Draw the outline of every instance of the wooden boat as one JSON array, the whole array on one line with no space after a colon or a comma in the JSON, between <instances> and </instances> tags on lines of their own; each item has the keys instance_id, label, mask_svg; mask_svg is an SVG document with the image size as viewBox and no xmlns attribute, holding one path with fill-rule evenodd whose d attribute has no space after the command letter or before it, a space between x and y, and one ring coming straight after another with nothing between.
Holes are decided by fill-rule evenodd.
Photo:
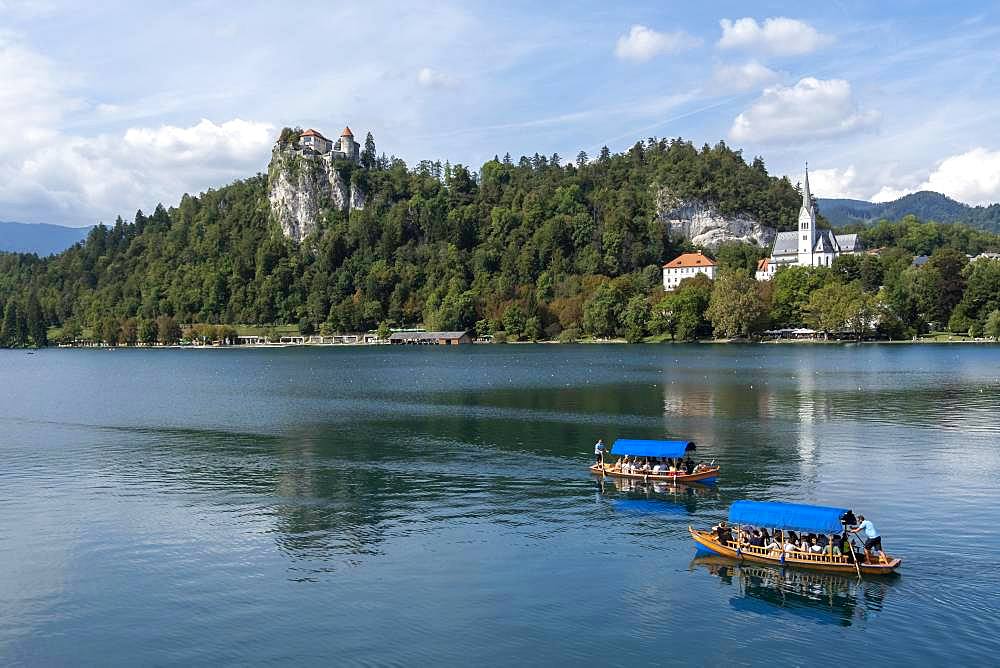
<instances>
[{"instance_id":1,"label":"wooden boat","mask_svg":"<svg viewBox=\"0 0 1000 668\"><path fill-rule=\"evenodd\" d=\"M878 562L866 563L855 555L838 555L804 552L787 552L730 541L722 543L716 534L710 531L697 530L689 526L690 535L700 547L715 554L741 561L793 567L832 573L867 575L892 575L902 563L902 558L881 555ZM848 509L772 502L737 501L730 506L729 523L734 526L742 524L771 529L829 535L840 535L844 528L840 521Z\"/></svg>"},{"instance_id":2,"label":"wooden boat","mask_svg":"<svg viewBox=\"0 0 1000 668\"><path fill-rule=\"evenodd\" d=\"M695 443L690 441L643 440L632 439L616 439L609 453L621 457L627 456L681 459L696 448ZM684 472L642 473L644 472L626 473L615 469L613 465L605 462L603 467L597 463L590 466L591 473L646 482L661 482L669 484L677 484L696 483L706 485L714 484L719 475L720 467L711 466L690 474Z\"/></svg>"},{"instance_id":3,"label":"wooden boat","mask_svg":"<svg viewBox=\"0 0 1000 668\"><path fill-rule=\"evenodd\" d=\"M665 474L625 473L613 470L612 465L604 464L603 472L600 465L594 464L589 469L595 474L624 479L631 479L643 482L660 482L670 484L697 483L702 484L712 484L717 480L720 468L717 466L706 469L698 473L687 474L683 473Z\"/></svg>"}]
</instances>

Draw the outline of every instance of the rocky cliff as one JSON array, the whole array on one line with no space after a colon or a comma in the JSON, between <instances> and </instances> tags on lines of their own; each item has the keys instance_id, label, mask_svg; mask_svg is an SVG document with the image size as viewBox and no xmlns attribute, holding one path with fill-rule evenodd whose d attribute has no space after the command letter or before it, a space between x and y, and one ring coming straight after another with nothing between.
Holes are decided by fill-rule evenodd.
<instances>
[{"instance_id":1,"label":"rocky cliff","mask_svg":"<svg viewBox=\"0 0 1000 668\"><path fill-rule=\"evenodd\" d=\"M747 216L738 215L732 216L723 215L713 205L695 200L680 200L662 188L657 194L657 216L659 221L667 225L670 238L686 238L696 245L713 248L722 243L732 241L755 243L766 248L772 245L777 231Z\"/></svg>"},{"instance_id":2,"label":"rocky cliff","mask_svg":"<svg viewBox=\"0 0 1000 668\"><path fill-rule=\"evenodd\" d=\"M268 196L272 215L281 228L286 237L299 241L314 233L323 210L338 209L345 211L363 208L365 204L365 195L360 188L348 183L341 170L345 169L344 165L337 163L331 154L321 155L287 146L274 148L268 171Z\"/></svg>"}]
</instances>

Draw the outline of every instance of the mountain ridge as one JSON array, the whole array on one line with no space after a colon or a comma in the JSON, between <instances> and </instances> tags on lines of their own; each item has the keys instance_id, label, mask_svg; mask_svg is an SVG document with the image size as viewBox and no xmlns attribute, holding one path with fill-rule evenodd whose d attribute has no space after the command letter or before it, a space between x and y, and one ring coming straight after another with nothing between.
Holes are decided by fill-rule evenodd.
<instances>
[{"instance_id":1,"label":"mountain ridge","mask_svg":"<svg viewBox=\"0 0 1000 668\"><path fill-rule=\"evenodd\" d=\"M964 223L974 228L992 232L1000 232L1000 204L973 206L958 201L936 191L919 191L888 202L877 203L845 198L819 198L817 202L820 210L834 227L856 224L867 224L880 220L898 220L908 215L913 215L923 220L932 220L942 223Z\"/></svg>"},{"instance_id":2,"label":"mountain ridge","mask_svg":"<svg viewBox=\"0 0 1000 668\"><path fill-rule=\"evenodd\" d=\"M34 253L42 257L60 253L78 242L85 240L93 226L79 227L72 227L43 223L26 223L11 221L0 221L0 252Z\"/></svg>"}]
</instances>

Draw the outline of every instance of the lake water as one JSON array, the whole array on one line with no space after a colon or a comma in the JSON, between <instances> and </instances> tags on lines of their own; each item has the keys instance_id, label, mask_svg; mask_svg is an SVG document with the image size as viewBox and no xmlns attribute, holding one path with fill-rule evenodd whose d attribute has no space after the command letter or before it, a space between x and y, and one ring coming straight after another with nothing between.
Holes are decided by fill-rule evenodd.
<instances>
[{"instance_id":1,"label":"lake water","mask_svg":"<svg viewBox=\"0 0 1000 668\"><path fill-rule=\"evenodd\" d=\"M263 663L361 665L748 664L996 665L1000 651L1000 577L996 572L1000 497L1000 346L540 346L509 347L114 351L0 351L0 663L7 665L206 665ZM888 580L806 575L698 558L686 526L709 526L725 516L729 502L743 497L847 505L875 520L888 551L905 557L900 577ZM616 488L586 472L597 437L690 437L724 468L716 490L708 492Z\"/></svg>"}]
</instances>

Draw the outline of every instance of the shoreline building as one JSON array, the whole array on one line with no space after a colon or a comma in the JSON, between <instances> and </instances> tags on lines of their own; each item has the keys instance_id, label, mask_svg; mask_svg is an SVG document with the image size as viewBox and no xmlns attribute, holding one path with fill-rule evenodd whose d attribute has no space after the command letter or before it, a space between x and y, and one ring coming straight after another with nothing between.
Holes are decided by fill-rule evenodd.
<instances>
[{"instance_id":1,"label":"shoreline building","mask_svg":"<svg viewBox=\"0 0 1000 668\"><path fill-rule=\"evenodd\" d=\"M700 251L693 253L685 253L663 265L663 286L665 291L674 291L682 280L693 277L699 273L705 274L710 279L714 279L717 268L717 263Z\"/></svg>"},{"instance_id":2,"label":"shoreline building","mask_svg":"<svg viewBox=\"0 0 1000 668\"><path fill-rule=\"evenodd\" d=\"M775 238L770 257L760 260L755 275L757 280L763 281L772 279L778 269L787 266L804 266L829 267L838 255L859 253L862 249L857 234L835 235L832 230L818 230L816 226L816 212L811 197L808 175L808 164L806 169L802 194L803 199L798 218L798 229L794 231L779 232Z\"/></svg>"},{"instance_id":3,"label":"shoreline building","mask_svg":"<svg viewBox=\"0 0 1000 668\"><path fill-rule=\"evenodd\" d=\"M356 163L360 163L360 144L354 140L353 134L348 125L336 141L329 140L319 132L311 128L302 133L299 140L299 144L303 151L310 150L322 155L331 154L333 159L348 160Z\"/></svg>"}]
</instances>

